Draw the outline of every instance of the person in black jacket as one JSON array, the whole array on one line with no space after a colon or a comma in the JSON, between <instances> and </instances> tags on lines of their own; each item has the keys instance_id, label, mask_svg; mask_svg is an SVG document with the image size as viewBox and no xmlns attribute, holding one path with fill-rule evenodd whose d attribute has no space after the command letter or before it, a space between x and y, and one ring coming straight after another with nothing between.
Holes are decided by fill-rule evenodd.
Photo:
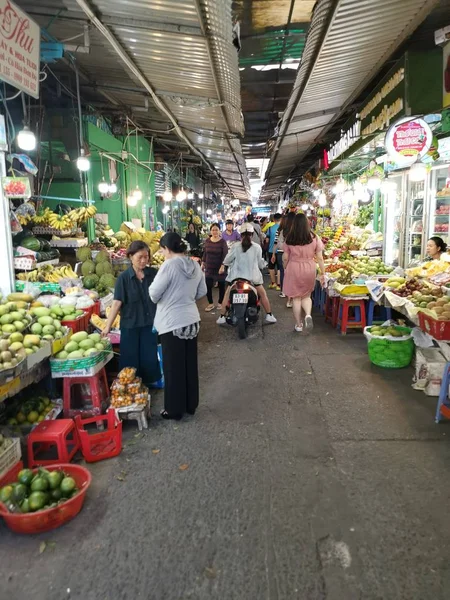
<instances>
[{"instance_id":1,"label":"person in black jacket","mask_svg":"<svg viewBox=\"0 0 450 600\"><path fill-rule=\"evenodd\" d=\"M191 251L192 250L196 249L199 245L200 244L200 240L199 236L196 231L195 226L193 223L189 223L188 230L185 239L188 243L190 247Z\"/></svg>"}]
</instances>

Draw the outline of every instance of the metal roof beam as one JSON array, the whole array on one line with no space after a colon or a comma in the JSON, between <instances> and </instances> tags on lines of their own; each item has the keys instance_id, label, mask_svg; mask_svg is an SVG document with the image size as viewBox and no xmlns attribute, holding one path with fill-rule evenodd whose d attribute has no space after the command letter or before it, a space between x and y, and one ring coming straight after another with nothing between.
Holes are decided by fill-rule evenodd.
<instances>
[{"instance_id":1,"label":"metal roof beam","mask_svg":"<svg viewBox=\"0 0 450 600\"><path fill-rule=\"evenodd\" d=\"M226 187L230 187L220 175L215 168L198 149L194 146L180 126L177 120L173 114L163 101L157 96L156 92L151 83L134 62L127 54L116 37L111 31L98 17L94 11L90 3L85 0L76 0L77 3L93 24L106 39L119 57L133 75L143 86L149 93L152 98L154 103L159 110L168 117L180 139L187 144L194 153L201 158L201 159L210 170L216 173L223 182Z\"/></svg>"}]
</instances>

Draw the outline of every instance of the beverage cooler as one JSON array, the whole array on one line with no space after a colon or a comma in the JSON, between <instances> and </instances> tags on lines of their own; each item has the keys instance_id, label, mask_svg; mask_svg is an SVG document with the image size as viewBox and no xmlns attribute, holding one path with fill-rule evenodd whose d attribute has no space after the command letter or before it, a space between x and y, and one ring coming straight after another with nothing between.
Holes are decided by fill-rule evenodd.
<instances>
[{"instance_id":1,"label":"beverage cooler","mask_svg":"<svg viewBox=\"0 0 450 600\"><path fill-rule=\"evenodd\" d=\"M384 217L383 256L383 261L390 265L397 266L402 266L402 257L403 241L402 237L403 227L403 214L404 210L403 205L403 195L404 174L400 173L395 175L390 175L389 180L395 183L397 187L388 191L383 194Z\"/></svg>"},{"instance_id":2,"label":"beverage cooler","mask_svg":"<svg viewBox=\"0 0 450 600\"><path fill-rule=\"evenodd\" d=\"M447 179L450 177L450 167L448 165L437 167L432 169L429 176L430 180L429 191L429 216L428 239L434 236L440 236L448 245L450 242L449 232L450 214L450 191L445 188Z\"/></svg>"}]
</instances>

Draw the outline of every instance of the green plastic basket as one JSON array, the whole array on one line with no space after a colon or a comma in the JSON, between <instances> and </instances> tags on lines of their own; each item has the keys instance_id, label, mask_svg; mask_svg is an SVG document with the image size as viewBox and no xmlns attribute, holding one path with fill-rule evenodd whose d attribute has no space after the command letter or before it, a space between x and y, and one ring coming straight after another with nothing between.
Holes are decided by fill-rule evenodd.
<instances>
[{"instance_id":1,"label":"green plastic basket","mask_svg":"<svg viewBox=\"0 0 450 600\"><path fill-rule=\"evenodd\" d=\"M379 338L375 338L368 341L368 352L370 360L374 365L385 368L397 369L409 366L413 357L415 345L412 338L405 340L400 339L395 341L390 339ZM411 329L404 327L397 327L395 328L402 331L407 335L411 334Z\"/></svg>"},{"instance_id":2,"label":"green plastic basket","mask_svg":"<svg viewBox=\"0 0 450 600\"><path fill-rule=\"evenodd\" d=\"M33 282L33 286L37 287L43 292L48 292L60 294L61 288L58 283L44 282ZM15 288L17 292L22 292L24 289L27 282L23 281L15 281Z\"/></svg>"},{"instance_id":3,"label":"green plastic basket","mask_svg":"<svg viewBox=\"0 0 450 600\"><path fill-rule=\"evenodd\" d=\"M58 359L54 358L50 359L51 371L54 373L62 374L67 372L69 374L74 371L85 370L95 367L99 363L103 362L112 351L112 347L110 343L104 350L92 355L88 357L73 359Z\"/></svg>"}]
</instances>

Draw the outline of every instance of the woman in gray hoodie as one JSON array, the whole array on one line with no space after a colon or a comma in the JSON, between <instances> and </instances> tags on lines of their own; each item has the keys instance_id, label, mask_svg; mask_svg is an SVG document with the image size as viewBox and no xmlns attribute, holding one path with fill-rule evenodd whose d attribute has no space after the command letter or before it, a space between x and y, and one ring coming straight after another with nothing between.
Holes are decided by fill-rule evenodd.
<instances>
[{"instance_id":1,"label":"woman in gray hoodie","mask_svg":"<svg viewBox=\"0 0 450 600\"><path fill-rule=\"evenodd\" d=\"M197 339L200 322L200 317L196 301L205 296L207 289L204 276L198 263L184 255L187 247L179 235L172 232L164 235L160 241L161 249L166 259L157 274L149 289L150 298L157 306L154 326L160 337L163 355L163 366L165 381L164 409L160 415L165 419L181 419L186 412L193 415L198 407L199 397L198 365L197 354Z\"/></svg>"}]
</instances>

